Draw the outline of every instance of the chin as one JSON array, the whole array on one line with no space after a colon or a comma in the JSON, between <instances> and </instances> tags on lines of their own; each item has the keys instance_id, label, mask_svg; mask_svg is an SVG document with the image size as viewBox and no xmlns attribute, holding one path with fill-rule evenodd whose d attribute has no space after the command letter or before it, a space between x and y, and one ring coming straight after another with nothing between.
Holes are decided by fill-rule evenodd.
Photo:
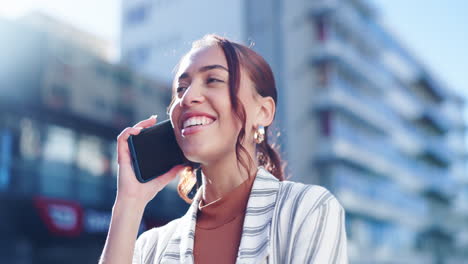
<instances>
[{"instance_id":1,"label":"chin","mask_svg":"<svg viewBox=\"0 0 468 264\"><path fill-rule=\"evenodd\" d=\"M207 160L208 156L209 156L206 149L206 146L196 146L190 145L192 146L184 146L182 149L184 154L186 158L192 162L201 163L203 163L203 161Z\"/></svg>"},{"instance_id":2,"label":"chin","mask_svg":"<svg viewBox=\"0 0 468 264\"><path fill-rule=\"evenodd\" d=\"M220 160L220 157L227 156L228 152L217 144L206 144L201 145L197 145L183 146L182 150L186 158L191 161L197 163L204 164L208 164L216 160Z\"/></svg>"}]
</instances>

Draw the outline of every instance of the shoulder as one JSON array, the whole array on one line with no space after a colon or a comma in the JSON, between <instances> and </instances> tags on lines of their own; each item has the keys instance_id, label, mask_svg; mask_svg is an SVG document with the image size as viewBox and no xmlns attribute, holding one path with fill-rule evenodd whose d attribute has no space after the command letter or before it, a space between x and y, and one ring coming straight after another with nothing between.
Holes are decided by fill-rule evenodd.
<instances>
[{"instance_id":1,"label":"shoulder","mask_svg":"<svg viewBox=\"0 0 468 264\"><path fill-rule=\"evenodd\" d=\"M176 230L176 228L182 218L178 218L171 221L163 226L153 228L146 231L141 234L138 238L135 245L135 251L134 255L139 255L140 258L145 259L152 256L157 252L160 247L166 247L162 244L169 242L168 241Z\"/></svg>"},{"instance_id":2,"label":"shoulder","mask_svg":"<svg viewBox=\"0 0 468 264\"><path fill-rule=\"evenodd\" d=\"M327 207L332 213L341 213L345 211L337 198L325 187L318 185L303 184L303 183L288 181L281 181L279 189L277 203L277 211L282 213L287 212L294 216L295 220L305 219L315 211L323 207Z\"/></svg>"},{"instance_id":3,"label":"shoulder","mask_svg":"<svg viewBox=\"0 0 468 264\"><path fill-rule=\"evenodd\" d=\"M285 181L280 184L280 189L277 201L277 206L273 223L274 236L273 237L273 246L276 252L278 252L279 263L347 263L346 240L346 236L344 216L344 209L337 199L329 190L322 186L316 185L310 185L293 182Z\"/></svg>"},{"instance_id":4,"label":"shoulder","mask_svg":"<svg viewBox=\"0 0 468 264\"><path fill-rule=\"evenodd\" d=\"M254 182L254 192L256 188L261 190L268 189L274 189L277 195L275 205L276 216L293 215L294 218L303 218L320 208L324 207L333 209L332 214L337 213L342 214L344 213L344 209L336 197L325 187L318 185L305 184L288 180L280 181L263 167L260 167L256 181L261 182L256 186Z\"/></svg>"},{"instance_id":5,"label":"shoulder","mask_svg":"<svg viewBox=\"0 0 468 264\"><path fill-rule=\"evenodd\" d=\"M182 218L177 218L162 226L158 227L152 228L144 232L139 236L137 241L140 243L144 244L150 242L157 242L158 238L164 236L172 234L175 230L177 226L181 219Z\"/></svg>"}]
</instances>

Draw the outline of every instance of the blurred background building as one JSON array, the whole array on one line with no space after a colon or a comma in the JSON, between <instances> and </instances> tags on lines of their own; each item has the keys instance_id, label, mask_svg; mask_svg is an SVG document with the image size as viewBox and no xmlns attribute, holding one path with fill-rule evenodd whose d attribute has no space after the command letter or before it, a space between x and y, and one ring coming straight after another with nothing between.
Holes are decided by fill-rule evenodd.
<instances>
[{"instance_id":1,"label":"blurred background building","mask_svg":"<svg viewBox=\"0 0 468 264\"><path fill-rule=\"evenodd\" d=\"M117 170L116 155L116 137L124 127L146 118L155 113L163 113L170 99L170 90L167 84L156 82L133 72L127 66L111 64L104 59L106 50L97 38L39 14L35 14L16 22L0 21L0 35L2 39L0 46L0 235L0 263L96 263L105 241L115 195ZM152 226L160 225L184 213L186 206L182 200L164 202L171 197L166 194L174 192L174 184L160 194L155 201L161 211L149 206L142 224L142 230ZM33 20L48 23L30 25Z\"/></svg>"},{"instance_id":2,"label":"blurred background building","mask_svg":"<svg viewBox=\"0 0 468 264\"><path fill-rule=\"evenodd\" d=\"M178 60L190 47L191 42L207 33L217 33L246 44L254 43L253 48L265 57L274 70L279 92L279 100L274 129L282 135L277 139L292 180L323 185L330 189L345 207L350 263L468 263L468 160L466 140L465 99L448 87L380 24L376 7L369 0L332 0L298 1L262 0L250 1L126 0L122 2L121 39L121 64L110 63L116 49L97 37L38 13L31 14L17 21L0 21L0 102L0 236L0 263L85 263L97 261L103 246L115 193L117 168L115 158L115 139L123 128L156 113L163 119L170 99L171 72ZM187 207L176 194L174 181L147 208L141 230L162 224L184 213ZM181 9L192 10L182 17L178 14Z\"/></svg>"}]
</instances>

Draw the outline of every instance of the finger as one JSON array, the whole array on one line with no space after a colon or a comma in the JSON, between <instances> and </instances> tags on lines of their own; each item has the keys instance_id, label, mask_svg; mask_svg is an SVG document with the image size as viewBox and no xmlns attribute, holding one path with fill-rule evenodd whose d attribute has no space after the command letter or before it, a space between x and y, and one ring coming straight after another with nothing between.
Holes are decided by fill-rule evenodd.
<instances>
[{"instance_id":1,"label":"finger","mask_svg":"<svg viewBox=\"0 0 468 264\"><path fill-rule=\"evenodd\" d=\"M117 150L118 162L120 163L124 157L128 156L129 154L128 142L127 141L131 134L132 135L138 135L141 131L142 127L135 128L129 127L125 129L124 129L118 137L117 140Z\"/></svg>"},{"instance_id":2,"label":"finger","mask_svg":"<svg viewBox=\"0 0 468 264\"><path fill-rule=\"evenodd\" d=\"M141 131L142 127L128 127L122 131L117 138L117 141L120 142L127 141L131 134L132 135L138 135Z\"/></svg>"},{"instance_id":3,"label":"finger","mask_svg":"<svg viewBox=\"0 0 468 264\"><path fill-rule=\"evenodd\" d=\"M152 125L156 123L157 117L157 115L152 115L150 118L143 120L134 125L133 127L147 127Z\"/></svg>"},{"instance_id":4,"label":"finger","mask_svg":"<svg viewBox=\"0 0 468 264\"><path fill-rule=\"evenodd\" d=\"M154 184L158 187L156 188L161 189L163 188L177 176L177 174L184 170L187 166L181 165L177 165L175 166L165 174L157 178L156 177Z\"/></svg>"}]
</instances>

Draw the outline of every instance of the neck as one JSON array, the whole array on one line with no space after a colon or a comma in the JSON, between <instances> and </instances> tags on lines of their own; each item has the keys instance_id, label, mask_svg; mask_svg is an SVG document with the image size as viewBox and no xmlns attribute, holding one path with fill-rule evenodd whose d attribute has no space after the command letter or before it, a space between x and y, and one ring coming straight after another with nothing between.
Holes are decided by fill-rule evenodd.
<instances>
[{"instance_id":1,"label":"neck","mask_svg":"<svg viewBox=\"0 0 468 264\"><path fill-rule=\"evenodd\" d=\"M235 153L230 155L209 164L202 165L202 180L205 187L202 198L205 204L215 201L238 186L250 177L255 177L258 165L255 157L250 173L237 161Z\"/></svg>"}]
</instances>

